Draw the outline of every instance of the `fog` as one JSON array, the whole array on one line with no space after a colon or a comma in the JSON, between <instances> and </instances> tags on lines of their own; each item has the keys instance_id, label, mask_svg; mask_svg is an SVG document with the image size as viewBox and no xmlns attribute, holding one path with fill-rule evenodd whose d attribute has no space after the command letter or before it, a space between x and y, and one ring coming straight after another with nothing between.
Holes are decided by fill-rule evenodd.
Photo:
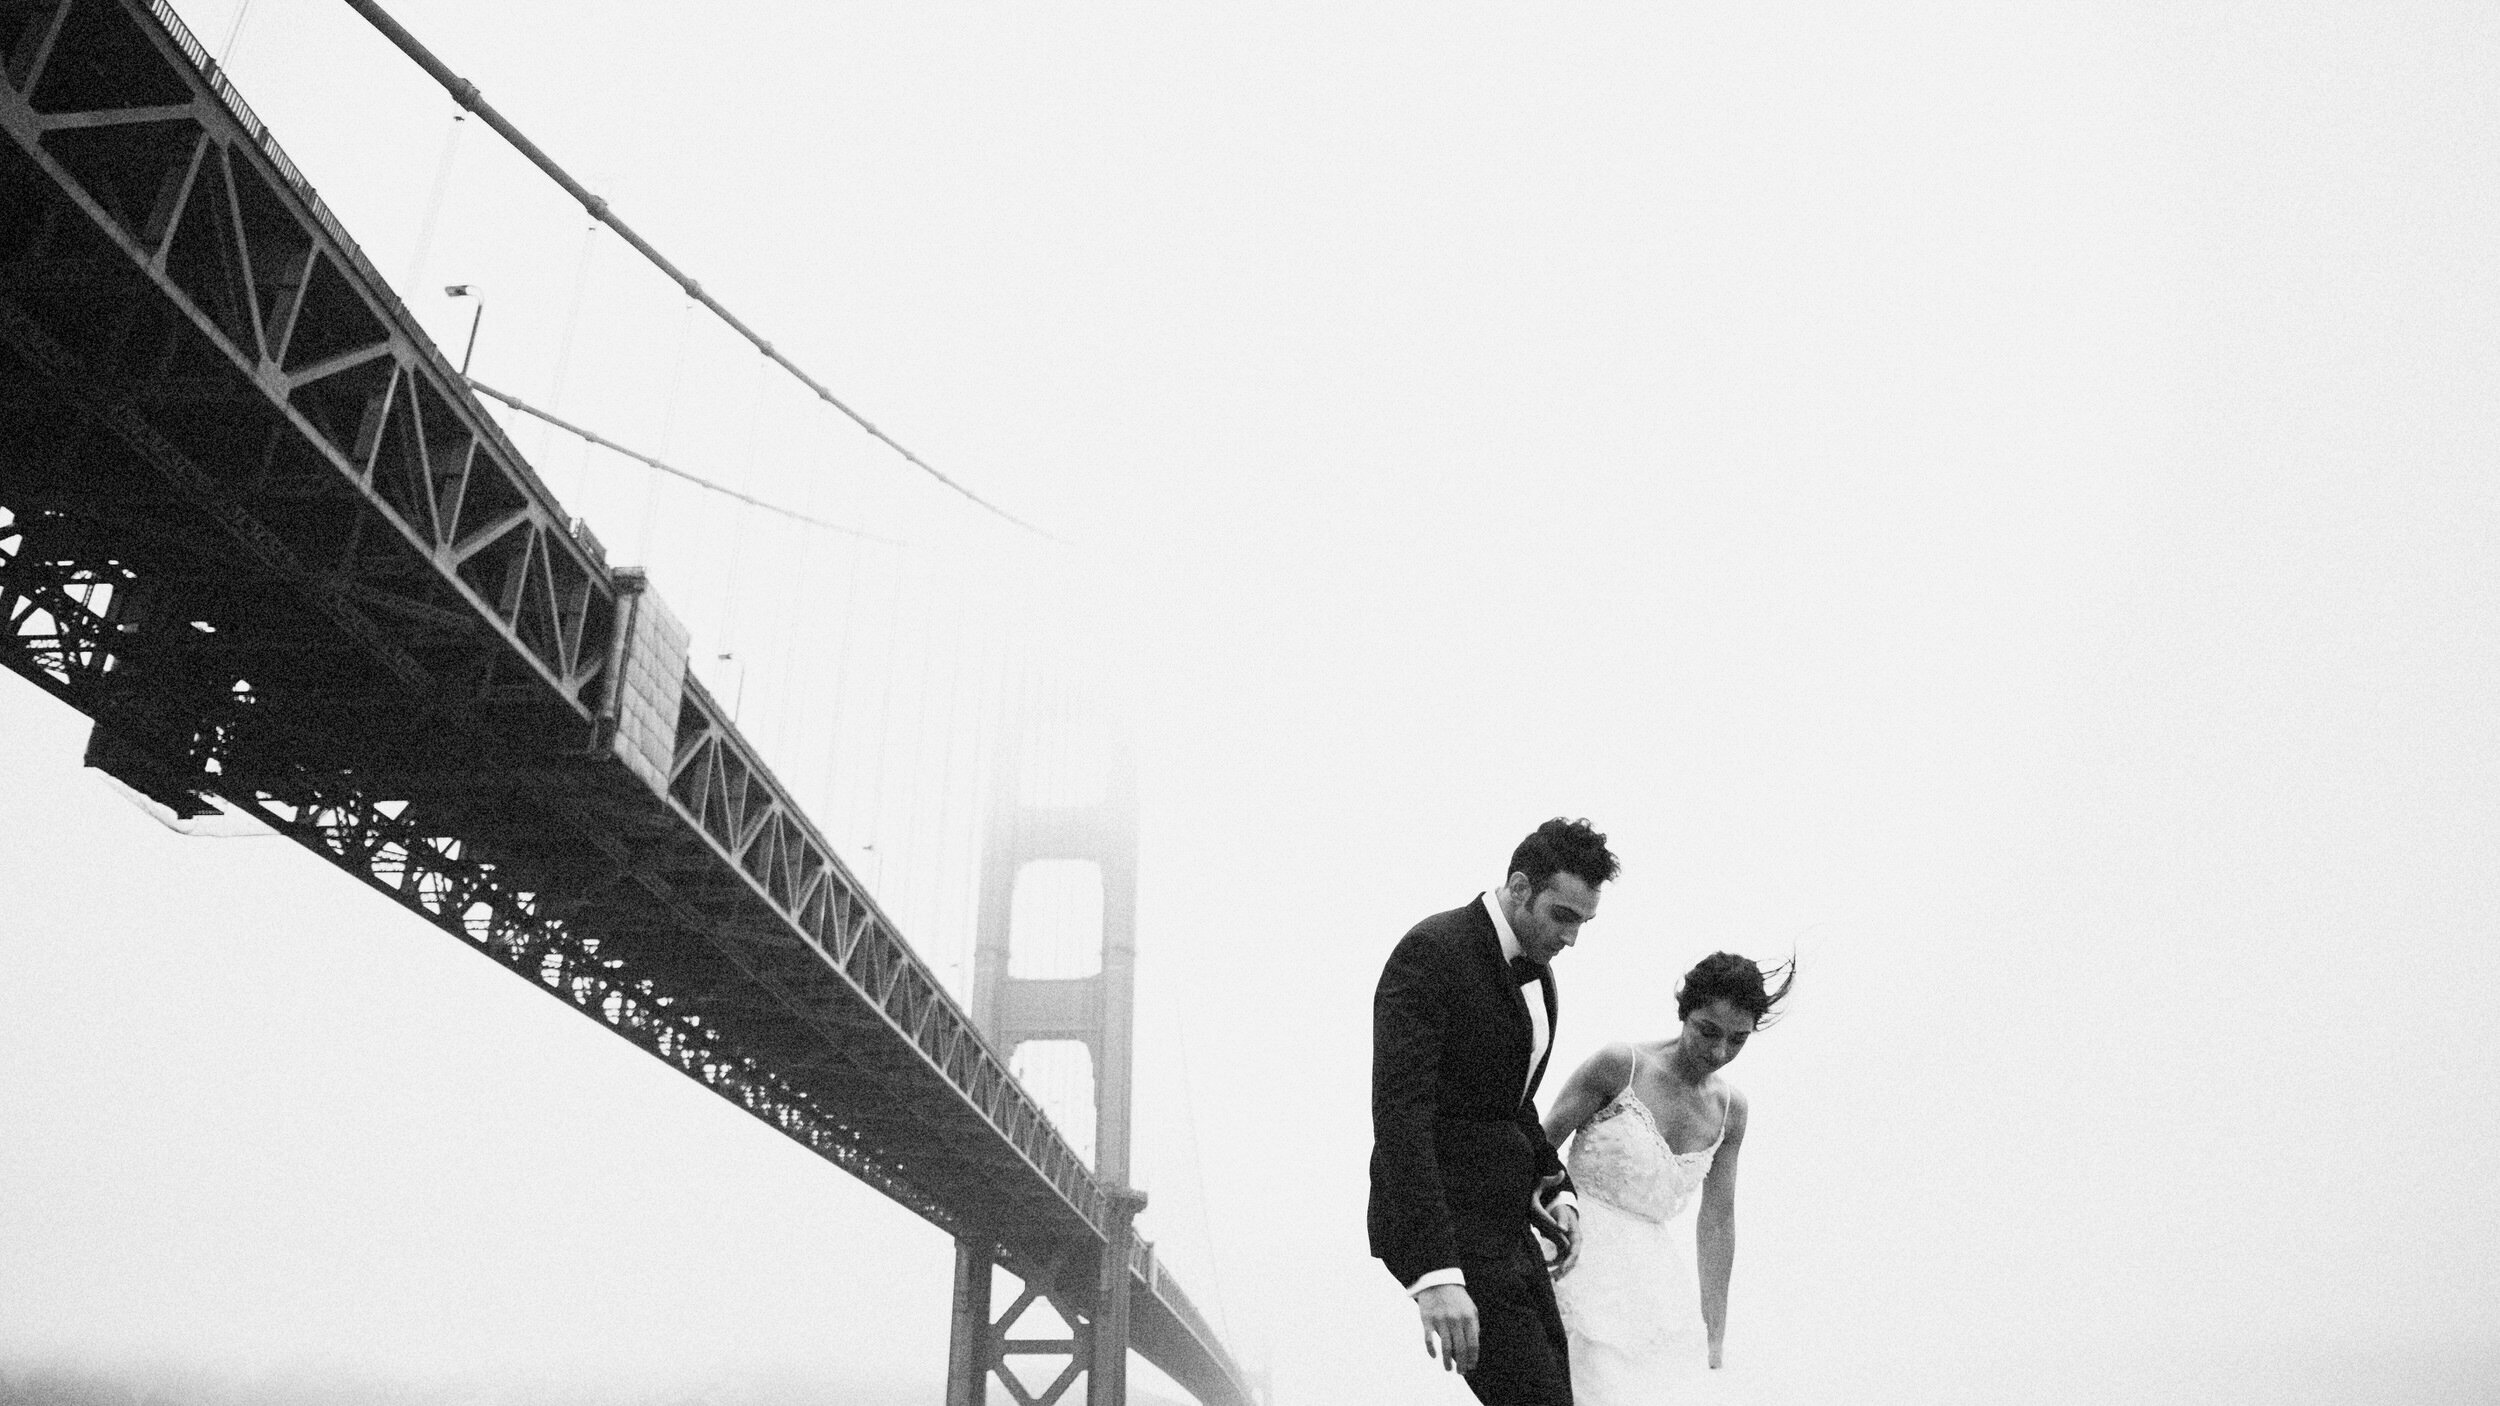
<instances>
[{"instance_id":1,"label":"fog","mask_svg":"<svg viewBox=\"0 0 2500 1406\"><path fill-rule=\"evenodd\" d=\"M901 440L1069 545L1042 544L965 506L762 374L481 130L462 131L435 204L453 107L342 5L191 0L178 6L350 229L453 349L482 289L479 377L761 495L911 542L894 549L760 525L526 425L515 437L602 538L697 627L699 656L942 973L961 980L971 816L922 799L938 699L1085 678L1136 730L1143 796L1137 1156L1147 1232L1284 1403L1460 1401L1362 1237L1371 985L1391 943L1417 918L1471 899L1539 819L1588 815L1626 864L1560 977L1556 1076L1610 1041L1667 1034L1676 976L1714 948L1800 961L1793 1008L1728 1071L1752 1100L1728 1364L1694 1399L1742 1402L2476 1402L2500 1399L2500 1138L2500 727L2500 277L2500 17L2483 5L968 7L395 4L396 15L707 287ZM1 681L0 1394L47 1370L222 1401L310 1386L521 1403L937 1399L951 1253L941 1234L289 843L175 836L78 763L84 723L14 677Z\"/></svg>"}]
</instances>

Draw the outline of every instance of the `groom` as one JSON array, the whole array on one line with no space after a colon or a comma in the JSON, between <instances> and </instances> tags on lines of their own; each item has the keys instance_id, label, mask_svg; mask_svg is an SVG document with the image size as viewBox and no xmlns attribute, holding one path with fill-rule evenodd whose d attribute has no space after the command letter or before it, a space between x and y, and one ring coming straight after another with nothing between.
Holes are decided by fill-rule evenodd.
<instances>
[{"instance_id":1,"label":"groom","mask_svg":"<svg viewBox=\"0 0 2500 1406\"><path fill-rule=\"evenodd\" d=\"M1423 919L1400 941L1387 962L1374 999L1373 1148L1368 1220L1370 1247L1417 1303L1428 1349L1490 1406L1571 1406L1566 1340L1546 1267L1530 1232L1531 1214L1545 1217L1567 1243L1578 1218L1557 1154L1541 1129L1533 1100L1549 1054L1558 1006L1550 959L1574 942L1619 863L1587 820L1546 821L1516 847L1502 887L1456 909ZM1549 1210L1536 1207L1541 1182L1560 1185Z\"/></svg>"}]
</instances>

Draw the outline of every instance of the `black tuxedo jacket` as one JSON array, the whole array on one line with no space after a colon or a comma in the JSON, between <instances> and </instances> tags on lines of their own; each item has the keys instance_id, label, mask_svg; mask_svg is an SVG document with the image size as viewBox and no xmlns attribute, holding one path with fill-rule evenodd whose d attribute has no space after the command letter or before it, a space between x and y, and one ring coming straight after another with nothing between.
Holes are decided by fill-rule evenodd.
<instances>
[{"instance_id":1,"label":"black tuxedo jacket","mask_svg":"<svg viewBox=\"0 0 2500 1406\"><path fill-rule=\"evenodd\" d=\"M1459 1266L1473 1279L1487 1267L1510 1263L1525 1233L1529 1208L1539 1179L1563 1169L1542 1129L1532 1100L1547 1060L1530 1069L1532 1030L1525 998L1543 999L1549 1033L1556 1028L1558 997L1550 968L1531 987L1520 987L1507 967L1492 920L1481 899L1421 921L1399 942L1385 966L1374 999L1373 1125L1368 1226L1371 1249L1403 1286L1436 1269Z\"/></svg>"}]
</instances>

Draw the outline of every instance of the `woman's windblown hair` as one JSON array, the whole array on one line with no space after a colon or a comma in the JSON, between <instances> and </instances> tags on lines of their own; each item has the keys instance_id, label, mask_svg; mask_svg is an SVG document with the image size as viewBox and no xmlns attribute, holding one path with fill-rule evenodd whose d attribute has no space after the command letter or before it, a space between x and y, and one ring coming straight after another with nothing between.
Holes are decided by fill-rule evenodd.
<instances>
[{"instance_id":1,"label":"woman's windblown hair","mask_svg":"<svg viewBox=\"0 0 2500 1406\"><path fill-rule=\"evenodd\" d=\"M1717 951L1694 966L1684 977L1677 994L1677 1010L1679 1023L1700 1007L1722 1000L1754 1017L1757 1029L1765 1028L1779 1018L1776 1009L1789 993L1796 975L1796 957L1767 969L1740 955ZM1777 990L1770 989L1768 979L1779 977Z\"/></svg>"}]
</instances>

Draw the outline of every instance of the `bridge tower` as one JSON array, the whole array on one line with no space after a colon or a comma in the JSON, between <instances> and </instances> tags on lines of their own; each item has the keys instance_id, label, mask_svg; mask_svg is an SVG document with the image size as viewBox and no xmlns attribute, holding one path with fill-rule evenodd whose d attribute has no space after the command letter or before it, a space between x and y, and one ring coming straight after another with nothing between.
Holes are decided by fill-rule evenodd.
<instances>
[{"instance_id":1,"label":"bridge tower","mask_svg":"<svg viewBox=\"0 0 2500 1406\"><path fill-rule=\"evenodd\" d=\"M1072 770L1044 753L1029 734L1011 726L1001 746L986 816L970 1008L977 1026L1013 1061L1039 1043L1061 1057L1023 1077L1073 1074L1069 1055L1081 1048L1090 1077L1094 1126L1093 1167L1109 1198L1106 1246L1072 1247L1053 1264L1012 1266L1026 1287L1001 1310L993 1296L995 1245L986 1239L958 1239L946 1406L987 1406L989 1378L997 1376L1021 1406L1053 1406L1083 1374L1087 1406L1125 1406L1133 1221L1147 1197L1129 1186L1137 828L1134 761L1123 738L1106 728L1098 751ZM1018 1322L1037 1300L1046 1300L1071 1329L1068 1338L1013 1337ZM1061 1370L1037 1394L1007 1369L1009 1356L1060 1358ZM1080 931L1048 934L1044 905L1019 899L1073 896Z\"/></svg>"}]
</instances>

